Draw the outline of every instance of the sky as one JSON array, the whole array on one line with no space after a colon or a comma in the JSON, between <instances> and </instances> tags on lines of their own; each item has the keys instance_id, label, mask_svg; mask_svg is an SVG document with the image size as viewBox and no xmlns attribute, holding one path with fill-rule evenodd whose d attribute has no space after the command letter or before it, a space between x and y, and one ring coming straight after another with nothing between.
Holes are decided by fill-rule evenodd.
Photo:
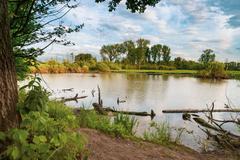
<instances>
[{"instance_id":1,"label":"sky","mask_svg":"<svg viewBox=\"0 0 240 160\"><path fill-rule=\"evenodd\" d=\"M102 45L109 44L120 43L126 40L136 40L140 38L144 38L150 40L152 45L160 43L167 45L171 48L172 58L180 56L189 60L197 60L200 56L203 50L210 48L216 53L217 60L224 61L240 61L240 0L163 0L154 7L148 7L144 14L132 13L127 9L123 1L114 12L108 12L107 3L96 4L93 0L79 0L79 6L68 13L62 20L67 25L72 26L84 23L84 27L79 32L67 35L65 38L75 43L75 46L65 46L54 44L47 48L44 55L40 57L40 60L46 60L51 58L60 59L69 58L72 52L75 56L79 53L90 53L95 57L100 58L99 51ZM46 45L43 43L38 46Z\"/></svg>"}]
</instances>

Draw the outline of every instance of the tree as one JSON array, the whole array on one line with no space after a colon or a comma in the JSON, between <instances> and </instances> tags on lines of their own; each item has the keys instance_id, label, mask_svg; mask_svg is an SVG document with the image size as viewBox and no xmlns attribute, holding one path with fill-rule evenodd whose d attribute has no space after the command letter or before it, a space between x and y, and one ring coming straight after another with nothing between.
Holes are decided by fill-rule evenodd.
<instances>
[{"instance_id":1,"label":"tree","mask_svg":"<svg viewBox=\"0 0 240 160\"><path fill-rule=\"evenodd\" d=\"M81 53L75 56L75 62L84 61L84 62L88 62L93 59L94 59L91 54L87 53Z\"/></svg>"},{"instance_id":2,"label":"tree","mask_svg":"<svg viewBox=\"0 0 240 160\"><path fill-rule=\"evenodd\" d=\"M102 57L103 60L112 62L116 61L123 52L123 50L121 44L113 44L111 45L103 45L100 51L100 53Z\"/></svg>"},{"instance_id":3,"label":"tree","mask_svg":"<svg viewBox=\"0 0 240 160\"><path fill-rule=\"evenodd\" d=\"M11 46L10 31L10 27L8 15L8 0L2 0L0 3L0 129L1 131L5 131L9 129L10 128L18 126L19 121L19 117L16 110L16 105L18 97L17 84L16 72L13 55L13 51Z\"/></svg>"},{"instance_id":4,"label":"tree","mask_svg":"<svg viewBox=\"0 0 240 160\"><path fill-rule=\"evenodd\" d=\"M163 57L163 61L165 64L169 63L169 62L171 58L170 54L171 50L168 46L164 45L163 44L162 51L163 56L162 54Z\"/></svg>"},{"instance_id":5,"label":"tree","mask_svg":"<svg viewBox=\"0 0 240 160\"><path fill-rule=\"evenodd\" d=\"M146 56L145 58L147 51L148 53L149 48L148 46L150 43L150 41L145 39L138 39L136 42L137 46L136 51L136 62L140 68L140 65L146 61Z\"/></svg>"},{"instance_id":6,"label":"tree","mask_svg":"<svg viewBox=\"0 0 240 160\"><path fill-rule=\"evenodd\" d=\"M183 60L185 60L180 57L176 57L174 60L174 65L175 65L177 69L182 69Z\"/></svg>"},{"instance_id":7,"label":"tree","mask_svg":"<svg viewBox=\"0 0 240 160\"><path fill-rule=\"evenodd\" d=\"M205 65L206 65L211 62L214 62L215 60L215 53L214 55L213 50L209 49L205 49L207 50L204 50L202 55L200 56L199 61L199 62L204 64Z\"/></svg>"},{"instance_id":8,"label":"tree","mask_svg":"<svg viewBox=\"0 0 240 160\"><path fill-rule=\"evenodd\" d=\"M154 63L158 63L156 62L160 63L161 59L162 51L162 45L160 44L155 44L157 45L153 45L151 48L151 56L153 64Z\"/></svg>"},{"instance_id":9,"label":"tree","mask_svg":"<svg viewBox=\"0 0 240 160\"><path fill-rule=\"evenodd\" d=\"M123 48L123 52L126 56L127 57L127 61L131 64L134 64L132 65L136 64L136 59L135 48L136 50L135 46L136 47L134 42L131 40L127 41L126 41L122 43Z\"/></svg>"},{"instance_id":10,"label":"tree","mask_svg":"<svg viewBox=\"0 0 240 160\"><path fill-rule=\"evenodd\" d=\"M126 0L125 4L130 11L134 13L136 12L143 13L146 9L147 6L151 6L153 7L162 0ZM122 0L112 0L110 1L109 2L109 11L114 11L118 5L119 5L121 1L124 1ZM107 1L105 0L95 0L98 3Z\"/></svg>"},{"instance_id":11,"label":"tree","mask_svg":"<svg viewBox=\"0 0 240 160\"><path fill-rule=\"evenodd\" d=\"M72 9L75 8L77 3L69 3L74 0L44 0L40 1L36 0L16 0L14 1L9 1L9 9L10 17L9 15L10 23L10 30L13 50L14 52L15 63L19 69L19 66L27 66L31 65L35 66L37 61L36 58L40 55L44 53L44 49L54 43L66 45L72 45L73 43L63 38L63 35L73 32L77 32L84 26L82 24L72 27L60 22L60 19ZM41 48L34 48L30 46L35 45L42 42L48 43L45 47ZM17 70L20 75L24 75L23 70ZM62 8L57 7L58 5L62 5ZM60 25L55 25L57 21Z\"/></svg>"}]
</instances>

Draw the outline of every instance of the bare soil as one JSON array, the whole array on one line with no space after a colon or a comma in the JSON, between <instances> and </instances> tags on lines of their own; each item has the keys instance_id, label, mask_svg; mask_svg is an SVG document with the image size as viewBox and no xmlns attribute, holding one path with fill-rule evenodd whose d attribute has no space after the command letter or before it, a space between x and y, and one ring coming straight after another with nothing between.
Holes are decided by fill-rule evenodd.
<instances>
[{"instance_id":1,"label":"bare soil","mask_svg":"<svg viewBox=\"0 0 240 160\"><path fill-rule=\"evenodd\" d=\"M125 139L113 137L92 129L83 128L79 130L87 137L88 141L87 147L89 151L89 155L88 159L91 160L226 160L233 159L226 155L227 154L219 153L218 154L214 153L202 154L195 151L186 147L180 145L168 146L163 146L143 141L136 141Z\"/></svg>"}]
</instances>

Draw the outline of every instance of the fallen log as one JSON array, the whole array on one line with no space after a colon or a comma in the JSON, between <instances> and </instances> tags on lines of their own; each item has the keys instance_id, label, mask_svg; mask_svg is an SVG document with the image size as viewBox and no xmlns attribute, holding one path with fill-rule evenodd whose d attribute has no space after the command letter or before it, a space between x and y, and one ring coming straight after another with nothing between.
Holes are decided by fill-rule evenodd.
<instances>
[{"instance_id":1,"label":"fallen log","mask_svg":"<svg viewBox=\"0 0 240 160\"><path fill-rule=\"evenodd\" d=\"M152 120L156 115L155 113L152 109L151 112L152 113L142 112L126 111L118 111L109 107L105 108L104 108L100 105L98 103L94 103L92 104L95 110L101 114L106 114L108 112L118 113L130 115L145 116L150 116Z\"/></svg>"},{"instance_id":2,"label":"fallen log","mask_svg":"<svg viewBox=\"0 0 240 160\"><path fill-rule=\"evenodd\" d=\"M65 88L67 89L62 89L63 92L70 91L72 92L74 88Z\"/></svg>"},{"instance_id":3,"label":"fallen log","mask_svg":"<svg viewBox=\"0 0 240 160\"><path fill-rule=\"evenodd\" d=\"M68 98L64 98L64 96L61 100L61 102L74 101L78 102L78 99L83 99L89 97L87 96L79 96L79 98L77 93L75 96L75 97Z\"/></svg>"},{"instance_id":4,"label":"fallen log","mask_svg":"<svg viewBox=\"0 0 240 160\"><path fill-rule=\"evenodd\" d=\"M192 113L207 112L240 112L240 109L216 109L212 110L208 109L177 109L173 110L162 110L163 113Z\"/></svg>"}]
</instances>

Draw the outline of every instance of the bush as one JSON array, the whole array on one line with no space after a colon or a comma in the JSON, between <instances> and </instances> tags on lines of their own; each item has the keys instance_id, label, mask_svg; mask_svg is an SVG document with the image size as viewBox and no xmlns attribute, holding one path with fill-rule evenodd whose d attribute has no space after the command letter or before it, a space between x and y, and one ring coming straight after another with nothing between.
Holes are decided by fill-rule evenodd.
<instances>
[{"instance_id":1,"label":"bush","mask_svg":"<svg viewBox=\"0 0 240 160\"><path fill-rule=\"evenodd\" d=\"M63 63L64 67L65 65L66 71L64 72L75 73L80 73L81 71L81 67L76 63L70 63L70 62L65 60Z\"/></svg>"},{"instance_id":2,"label":"bush","mask_svg":"<svg viewBox=\"0 0 240 160\"><path fill-rule=\"evenodd\" d=\"M202 78L220 79L223 79L228 78L227 74L225 70L225 65L223 63L217 62L212 62L208 64L206 69L198 72L198 76Z\"/></svg>"},{"instance_id":3,"label":"bush","mask_svg":"<svg viewBox=\"0 0 240 160\"><path fill-rule=\"evenodd\" d=\"M100 62L96 64L96 70L100 71L101 72L109 72L110 70L109 66L105 63L104 62Z\"/></svg>"},{"instance_id":4,"label":"bush","mask_svg":"<svg viewBox=\"0 0 240 160\"><path fill-rule=\"evenodd\" d=\"M159 67L155 64L144 64L146 65L142 65L141 64L140 69L153 70L157 70L158 68Z\"/></svg>"},{"instance_id":5,"label":"bush","mask_svg":"<svg viewBox=\"0 0 240 160\"><path fill-rule=\"evenodd\" d=\"M160 65L158 69L161 70L175 70L177 68L173 66Z\"/></svg>"},{"instance_id":6,"label":"bush","mask_svg":"<svg viewBox=\"0 0 240 160\"><path fill-rule=\"evenodd\" d=\"M124 65L122 65L122 69L138 69L138 66L126 64Z\"/></svg>"},{"instance_id":7,"label":"bush","mask_svg":"<svg viewBox=\"0 0 240 160\"><path fill-rule=\"evenodd\" d=\"M144 139L148 141L149 141L163 145L167 145L171 143L171 137L169 124L165 122L158 124L156 122L152 122L147 132L146 130L144 133Z\"/></svg>"},{"instance_id":8,"label":"bush","mask_svg":"<svg viewBox=\"0 0 240 160\"><path fill-rule=\"evenodd\" d=\"M84 65L81 70L84 74L85 73L89 71L89 67L85 65Z\"/></svg>"},{"instance_id":9,"label":"bush","mask_svg":"<svg viewBox=\"0 0 240 160\"><path fill-rule=\"evenodd\" d=\"M116 63L109 63L111 62L107 63L107 64L111 70L121 70L121 67Z\"/></svg>"},{"instance_id":10,"label":"bush","mask_svg":"<svg viewBox=\"0 0 240 160\"><path fill-rule=\"evenodd\" d=\"M76 130L78 127L77 119L72 110L59 102L52 101L48 101L48 95L41 86L37 86L36 77L36 78L27 85L31 90L27 94L23 91L20 91L18 108L20 106L22 121L19 128L14 128L6 132L7 133L0 132L0 142L3 144L7 144L6 149L2 154L4 159L15 159L13 160L27 159L75 159L82 156L85 142L86 142L85 138L78 132ZM36 93L38 90L38 94Z\"/></svg>"},{"instance_id":11,"label":"bush","mask_svg":"<svg viewBox=\"0 0 240 160\"><path fill-rule=\"evenodd\" d=\"M61 120L50 117L48 113L44 112L36 112L32 111L24 116L23 114L23 118L20 129L15 128L9 131L5 135L5 140L11 141L11 145L8 146L5 152L5 157L12 159L75 159L83 150L85 141L83 137L77 132L73 132L68 123L63 124L63 123L67 117Z\"/></svg>"}]
</instances>

